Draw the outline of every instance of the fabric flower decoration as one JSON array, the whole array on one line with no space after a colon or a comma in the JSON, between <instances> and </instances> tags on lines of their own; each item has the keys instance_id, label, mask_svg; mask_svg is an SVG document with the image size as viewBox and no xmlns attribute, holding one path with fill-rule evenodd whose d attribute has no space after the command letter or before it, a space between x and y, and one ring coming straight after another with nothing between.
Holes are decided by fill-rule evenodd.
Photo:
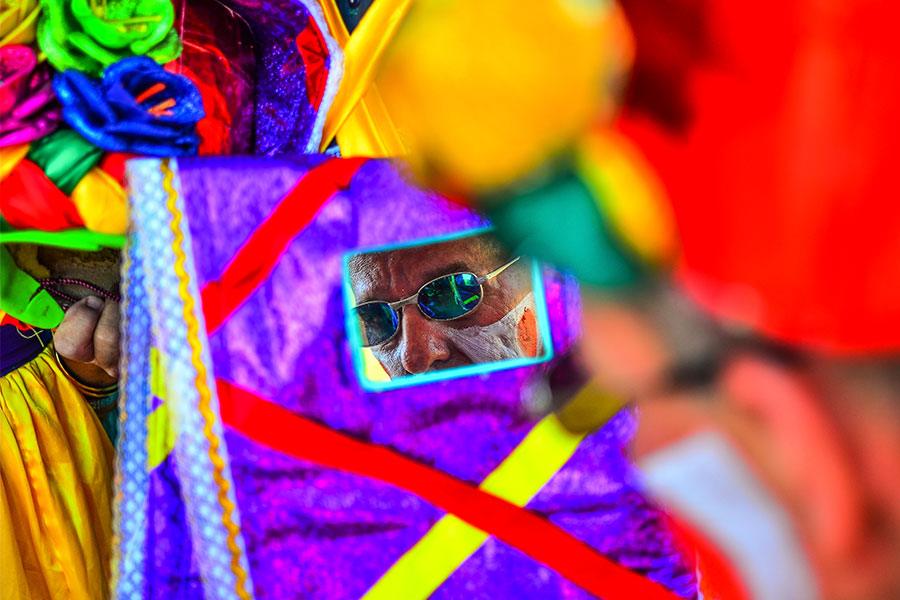
<instances>
[{"instance_id":1,"label":"fabric flower decoration","mask_svg":"<svg viewBox=\"0 0 900 600\"><path fill-rule=\"evenodd\" d=\"M146 55L161 64L174 60L181 53L181 42L173 28L175 13L171 0L43 0L43 13L39 22L37 36L39 45L52 65L59 71L73 69L98 76L104 68L126 57Z\"/></svg>"},{"instance_id":2,"label":"fabric flower decoration","mask_svg":"<svg viewBox=\"0 0 900 600\"><path fill-rule=\"evenodd\" d=\"M39 66L34 52L30 47L18 45L10 45L0 48L0 147L25 143L43 136L55 130L60 120L60 111L53 92L49 70L43 65Z\"/></svg>"},{"instance_id":3,"label":"fabric flower decoration","mask_svg":"<svg viewBox=\"0 0 900 600\"><path fill-rule=\"evenodd\" d=\"M0 9L0 46L5 46L11 44L30 44L34 39L34 34L40 9L38 0L4 0Z\"/></svg>"},{"instance_id":4,"label":"fabric flower decoration","mask_svg":"<svg viewBox=\"0 0 900 600\"><path fill-rule=\"evenodd\" d=\"M204 116L201 94L186 77L168 72L148 57L131 57L118 62L105 69L102 80L89 77L78 71L71 70L58 74L54 80L54 88L63 107L62 113L64 120L90 142L108 151L127 152L155 156L170 156L196 154L199 142L195 124Z\"/></svg>"}]
</instances>

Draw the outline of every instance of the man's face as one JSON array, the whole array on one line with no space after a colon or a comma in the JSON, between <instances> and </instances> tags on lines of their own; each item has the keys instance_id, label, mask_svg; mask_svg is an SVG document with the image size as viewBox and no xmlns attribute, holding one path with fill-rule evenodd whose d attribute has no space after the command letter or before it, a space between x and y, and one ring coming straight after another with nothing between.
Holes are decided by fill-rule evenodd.
<instances>
[{"instance_id":1,"label":"man's face","mask_svg":"<svg viewBox=\"0 0 900 600\"><path fill-rule=\"evenodd\" d=\"M372 352L391 378L483 362L477 350L465 341L478 333L474 328L494 325L513 310L531 290L530 270L520 261L483 285L484 293L480 305L471 313L451 321L440 321L427 318L414 303L399 308L399 329L393 338L372 347ZM374 300L392 302L414 295L426 283L440 276L461 272L470 272L480 277L500 267L509 260L481 235L441 243L356 256L350 262L351 283L357 305ZM501 344L516 356L535 356L538 350L537 327L533 306L529 306L515 322L500 323L504 331L500 337L502 341L492 340L493 344Z\"/></svg>"}]
</instances>

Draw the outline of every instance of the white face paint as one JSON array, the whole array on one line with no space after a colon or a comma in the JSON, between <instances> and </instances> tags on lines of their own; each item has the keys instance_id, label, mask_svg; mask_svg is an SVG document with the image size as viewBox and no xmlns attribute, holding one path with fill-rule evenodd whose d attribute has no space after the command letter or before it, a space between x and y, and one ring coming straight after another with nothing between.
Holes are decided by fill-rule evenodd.
<instances>
[{"instance_id":1,"label":"white face paint","mask_svg":"<svg viewBox=\"0 0 900 600\"><path fill-rule=\"evenodd\" d=\"M446 330L446 337L450 341L475 364L494 362L523 357L525 355L519 343L518 330L518 325L527 308L534 314L535 309L533 293L531 291L508 313L495 322L484 326L475 326L458 329L448 326Z\"/></svg>"},{"instance_id":2,"label":"white face paint","mask_svg":"<svg viewBox=\"0 0 900 600\"><path fill-rule=\"evenodd\" d=\"M694 526L714 544L733 567L754 600L813 600L819 597L813 572L786 512L757 478L725 437L713 432L704 432L690 437L650 456L639 465L646 486L654 497L678 516Z\"/></svg>"}]
</instances>

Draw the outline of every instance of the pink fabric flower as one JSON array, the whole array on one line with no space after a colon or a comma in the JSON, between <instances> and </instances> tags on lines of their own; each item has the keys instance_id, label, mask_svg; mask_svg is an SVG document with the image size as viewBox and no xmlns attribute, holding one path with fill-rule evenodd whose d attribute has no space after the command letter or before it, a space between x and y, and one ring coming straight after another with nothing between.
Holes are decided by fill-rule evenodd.
<instances>
[{"instance_id":1,"label":"pink fabric flower","mask_svg":"<svg viewBox=\"0 0 900 600\"><path fill-rule=\"evenodd\" d=\"M41 137L55 130L60 122L60 110L51 85L51 73L45 64L39 65L34 50L28 46L16 45L10 45L0 48L0 147L24 143Z\"/></svg>"}]
</instances>

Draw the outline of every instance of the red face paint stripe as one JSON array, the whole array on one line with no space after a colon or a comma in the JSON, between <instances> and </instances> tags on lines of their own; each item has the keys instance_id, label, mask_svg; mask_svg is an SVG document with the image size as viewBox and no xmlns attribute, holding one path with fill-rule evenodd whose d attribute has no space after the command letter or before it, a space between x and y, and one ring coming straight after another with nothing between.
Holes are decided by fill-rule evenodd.
<instances>
[{"instance_id":1,"label":"red face paint stripe","mask_svg":"<svg viewBox=\"0 0 900 600\"><path fill-rule=\"evenodd\" d=\"M324 466L379 480L410 492L518 549L589 592L607 600L677 600L676 596L662 586L607 559L587 545L541 517L439 471L380 446L360 441L304 418L222 379L217 379L222 422L236 432L279 452Z\"/></svg>"},{"instance_id":2,"label":"red face paint stripe","mask_svg":"<svg viewBox=\"0 0 900 600\"><path fill-rule=\"evenodd\" d=\"M292 241L312 220L323 204L339 190L347 187L355 174L367 159L361 158L346 159L331 159L309 171L284 197L237 251L218 279L208 282L201 291L201 298L208 335L215 333L225 322L269 276Z\"/></svg>"}]
</instances>

